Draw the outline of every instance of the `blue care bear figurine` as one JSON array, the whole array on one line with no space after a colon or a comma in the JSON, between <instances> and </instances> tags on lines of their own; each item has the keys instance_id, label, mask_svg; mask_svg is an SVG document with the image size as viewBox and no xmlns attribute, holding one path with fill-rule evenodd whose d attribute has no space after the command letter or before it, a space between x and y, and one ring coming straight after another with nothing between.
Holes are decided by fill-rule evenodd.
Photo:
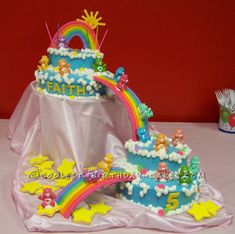
<instances>
[{"instance_id":1,"label":"blue care bear figurine","mask_svg":"<svg viewBox=\"0 0 235 234\"><path fill-rule=\"evenodd\" d=\"M148 107L145 103L141 103L140 105L139 103L138 110L140 114L141 119L145 120L146 119L151 118L153 116L153 112L151 108Z\"/></svg>"},{"instance_id":2,"label":"blue care bear figurine","mask_svg":"<svg viewBox=\"0 0 235 234\"><path fill-rule=\"evenodd\" d=\"M137 130L137 134L140 141L144 143L145 143L151 139L150 136L149 131L144 128L138 128Z\"/></svg>"},{"instance_id":3,"label":"blue care bear figurine","mask_svg":"<svg viewBox=\"0 0 235 234\"><path fill-rule=\"evenodd\" d=\"M119 82L120 76L121 78L122 74L123 76L125 71L123 67L118 67L115 74L113 78L116 83Z\"/></svg>"},{"instance_id":4,"label":"blue care bear figurine","mask_svg":"<svg viewBox=\"0 0 235 234\"><path fill-rule=\"evenodd\" d=\"M195 176L198 174L199 170L199 158L196 156L192 157L192 158L190 162L190 169L194 177Z\"/></svg>"}]
</instances>

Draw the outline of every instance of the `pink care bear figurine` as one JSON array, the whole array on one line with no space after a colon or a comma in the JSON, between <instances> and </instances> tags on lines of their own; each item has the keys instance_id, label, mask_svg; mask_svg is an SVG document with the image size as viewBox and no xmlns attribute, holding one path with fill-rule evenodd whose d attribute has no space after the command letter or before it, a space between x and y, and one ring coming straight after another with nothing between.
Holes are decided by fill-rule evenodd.
<instances>
[{"instance_id":1,"label":"pink care bear figurine","mask_svg":"<svg viewBox=\"0 0 235 234\"><path fill-rule=\"evenodd\" d=\"M127 83L129 82L128 79L128 75L124 74L121 76L120 75L119 81L117 83L116 88L120 91L122 92L123 91L127 89Z\"/></svg>"},{"instance_id":2,"label":"pink care bear figurine","mask_svg":"<svg viewBox=\"0 0 235 234\"><path fill-rule=\"evenodd\" d=\"M40 205L44 208L47 208L54 207L56 204L55 200L56 196L52 191L51 188L46 188L42 190L44 191L43 192L41 196L40 194L38 197L38 199L42 200L42 204Z\"/></svg>"},{"instance_id":3,"label":"pink care bear figurine","mask_svg":"<svg viewBox=\"0 0 235 234\"><path fill-rule=\"evenodd\" d=\"M172 137L172 143L174 147L176 147L178 143L183 144L184 144L184 138L182 129L177 129L174 133Z\"/></svg>"},{"instance_id":4,"label":"pink care bear figurine","mask_svg":"<svg viewBox=\"0 0 235 234\"><path fill-rule=\"evenodd\" d=\"M168 168L167 164L165 162L161 162L160 164L159 162L157 173L156 171L156 176L157 180L166 179L164 180L169 180L169 176L171 172Z\"/></svg>"}]
</instances>

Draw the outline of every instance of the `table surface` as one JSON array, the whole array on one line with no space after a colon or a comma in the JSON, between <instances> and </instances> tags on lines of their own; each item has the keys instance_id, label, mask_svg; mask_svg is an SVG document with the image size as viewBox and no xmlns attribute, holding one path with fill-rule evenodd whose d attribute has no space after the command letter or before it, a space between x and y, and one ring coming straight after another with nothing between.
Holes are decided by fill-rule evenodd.
<instances>
[{"instance_id":1,"label":"table surface","mask_svg":"<svg viewBox=\"0 0 235 234\"><path fill-rule=\"evenodd\" d=\"M200 158L200 166L206 173L207 182L218 190L222 192L224 199L226 208L230 213L234 213L235 209L235 201L233 193L235 193L235 172L234 168L235 164L235 135L221 132L217 129L217 124L213 123L170 123L163 122L159 123L151 123L151 125L158 128L162 132L170 136L176 128L182 128L185 134L185 140L192 150L192 155L198 155ZM7 137L8 133L8 126L9 120L0 120L0 157L2 157L0 175L0 192L1 196L0 203L1 210L0 217L1 233L18 233L16 234L28 233L21 220L17 214L15 206L11 196L12 179L18 163L20 156L12 151L10 148L10 141ZM99 234L108 233L116 234L122 232L123 234L128 233L142 234L159 233L167 233L154 230L140 229L134 228L130 229L120 228L110 229L98 232ZM206 229L196 233L235 233L235 225L234 222L227 228L214 228Z\"/></svg>"}]
</instances>

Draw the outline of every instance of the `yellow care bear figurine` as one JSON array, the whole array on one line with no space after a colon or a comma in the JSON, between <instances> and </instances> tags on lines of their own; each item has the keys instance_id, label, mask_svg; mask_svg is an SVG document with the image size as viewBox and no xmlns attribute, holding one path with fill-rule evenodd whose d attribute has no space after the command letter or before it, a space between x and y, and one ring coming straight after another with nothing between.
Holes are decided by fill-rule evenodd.
<instances>
[{"instance_id":1,"label":"yellow care bear figurine","mask_svg":"<svg viewBox=\"0 0 235 234\"><path fill-rule=\"evenodd\" d=\"M156 147L155 146L156 151L157 151L163 148L164 148L166 149L169 144L168 140L167 139L166 135L165 135L161 133L157 136Z\"/></svg>"},{"instance_id":2,"label":"yellow care bear figurine","mask_svg":"<svg viewBox=\"0 0 235 234\"><path fill-rule=\"evenodd\" d=\"M101 161L97 164L97 168L101 169L106 173L108 173L109 172L111 167L112 167L113 158L112 154L106 154L103 160Z\"/></svg>"},{"instance_id":3,"label":"yellow care bear figurine","mask_svg":"<svg viewBox=\"0 0 235 234\"><path fill-rule=\"evenodd\" d=\"M39 70L43 70L43 71L48 69L49 58L45 55L43 55L39 61L40 65L38 67Z\"/></svg>"}]
</instances>

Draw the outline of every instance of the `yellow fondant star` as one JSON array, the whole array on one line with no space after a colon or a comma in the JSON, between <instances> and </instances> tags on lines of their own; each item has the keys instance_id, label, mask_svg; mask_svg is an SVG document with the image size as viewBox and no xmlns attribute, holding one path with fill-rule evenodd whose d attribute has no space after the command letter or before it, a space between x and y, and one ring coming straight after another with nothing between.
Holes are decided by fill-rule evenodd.
<instances>
[{"instance_id":1,"label":"yellow fondant star","mask_svg":"<svg viewBox=\"0 0 235 234\"><path fill-rule=\"evenodd\" d=\"M207 208L198 204L193 204L192 208L188 210L187 209L187 213L194 217L195 220L198 221L199 221L205 218L210 218L211 216L209 212L208 213Z\"/></svg>"},{"instance_id":2,"label":"yellow fondant star","mask_svg":"<svg viewBox=\"0 0 235 234\"><path fill-rule=\"evenodd\" d=\"M56 183L54 185L55 187L62 188L66 187L72 180L72 178L68 178L70 179L60 179L56 180Z\"/></svg>"},{"instance_id":3,"label":"yellow fondant star","mask_svg":"<svg viewBox=\"0 0 235 234\"><path fill-rule=\"evenodd\" d=\"M43 187L44 186L37 181L32 181L34 182L29 182L24 184L20 190L20 191L24 193L28 193L32 195L36 193L35 192Z\"/></svg>"},{"instance_id":4,"label":"yellow fondant star","mask_svg":"<svg viewBox=\"0 0 235 234\"><path fill-rule=\"evenodd\" d=\"M89 205L91 209L90 209L93 213L97 213L102 215L106 215L108 212L112 210L112 207L107 205L103 203L99 203L95 204L91 204Z\"/></svg>"},{"instance_id":5,"label":"yellow fondant star","mask_svg":"<svg viewBox=\"0 0 235 234\"><path fill-rule=\"evenodd\" d=\"M63 176L72 175L73 173L73 169L75 165L75 161L70 161L70 162L66 159L65 158L62 162L62 163L57 169L58 172Z\"/></svg>"},{"instance_id":6,"label":"yellow fondant star","mask_svg":"<svg viewBox=\"0 0 235 234\"><path fill-rule=\"evenodd\" d=\"M31 158L28 162L33 165L36 164L40 164L48 160L48 156L38 155L38 156Z\"/></svg>"},{"instance_id":7,"label":"yellow fondant star","mask_svg":"<svg viewBox=\"0 0 235 234\"><path fill-rule=\"evenodd\" d=\"M77 210L76 210L72 213L73 221L74 222L81 222L86 224L90 224L94 215L94 213L90 210L87 209L83 207L82 207Z\"/></svg>"},{"instance_id":8,"label":"yellow fondant star","mask_svg":"<svg viewBox=\"0 0 235 234\"><path fill-rule=\"evenodd\" d=\"M76 96L72 95L68 97L70 97L70 99L75 99L75 97Z\"/></svg>"},{"instance_id":9,"label":"yellow fondant star","mask_svg":"<svg viewBox=\"0 0 235 234\"><path fill-rule=\"evenodd\" d=\"M51 188L52 190L52 192L54 192L58 190L60 188L49 185L42 185L43 187L36 191L35 194L40 195L42 194L44 189L47 188Z\"/></svg>"},{"instance_id":10,"label":"yellow fondant star","mask_svg":"<svg viewBox=\"0 0 235 234\"><path fill-rule=\"evenodd\" d=\"M42 215L50 217L54 216L54 214L58 212L60 210L60 206L59 205L55 205L54 207L47 208L43 208L40 204L38 207L37 214L42 216Z\"/></svg>"},{"instance_id":11,"label":"yellow fondant star","mask_svg":"<svg viewBox=\"0 0 235 234\"><path fill-rule=\"evenodd\" d=\"M213 201L209 200L205 202L200 202L200 205L206 208L209 213L213 216L215 216L220 209L221 211L221 207L214 203Z\"/></svg>"},{"instance_id":12,"label":"yellow fondant star","mask_svg":"<svg viewBox=\"0 0 235 234\"><path fill-rule=\"evenodd\" d=\"M46 161L40 164L35 164L35 168L36 167L40 169L52 169L52 166L56 163L53 161Z\"/></svg>"}]
</instances>

